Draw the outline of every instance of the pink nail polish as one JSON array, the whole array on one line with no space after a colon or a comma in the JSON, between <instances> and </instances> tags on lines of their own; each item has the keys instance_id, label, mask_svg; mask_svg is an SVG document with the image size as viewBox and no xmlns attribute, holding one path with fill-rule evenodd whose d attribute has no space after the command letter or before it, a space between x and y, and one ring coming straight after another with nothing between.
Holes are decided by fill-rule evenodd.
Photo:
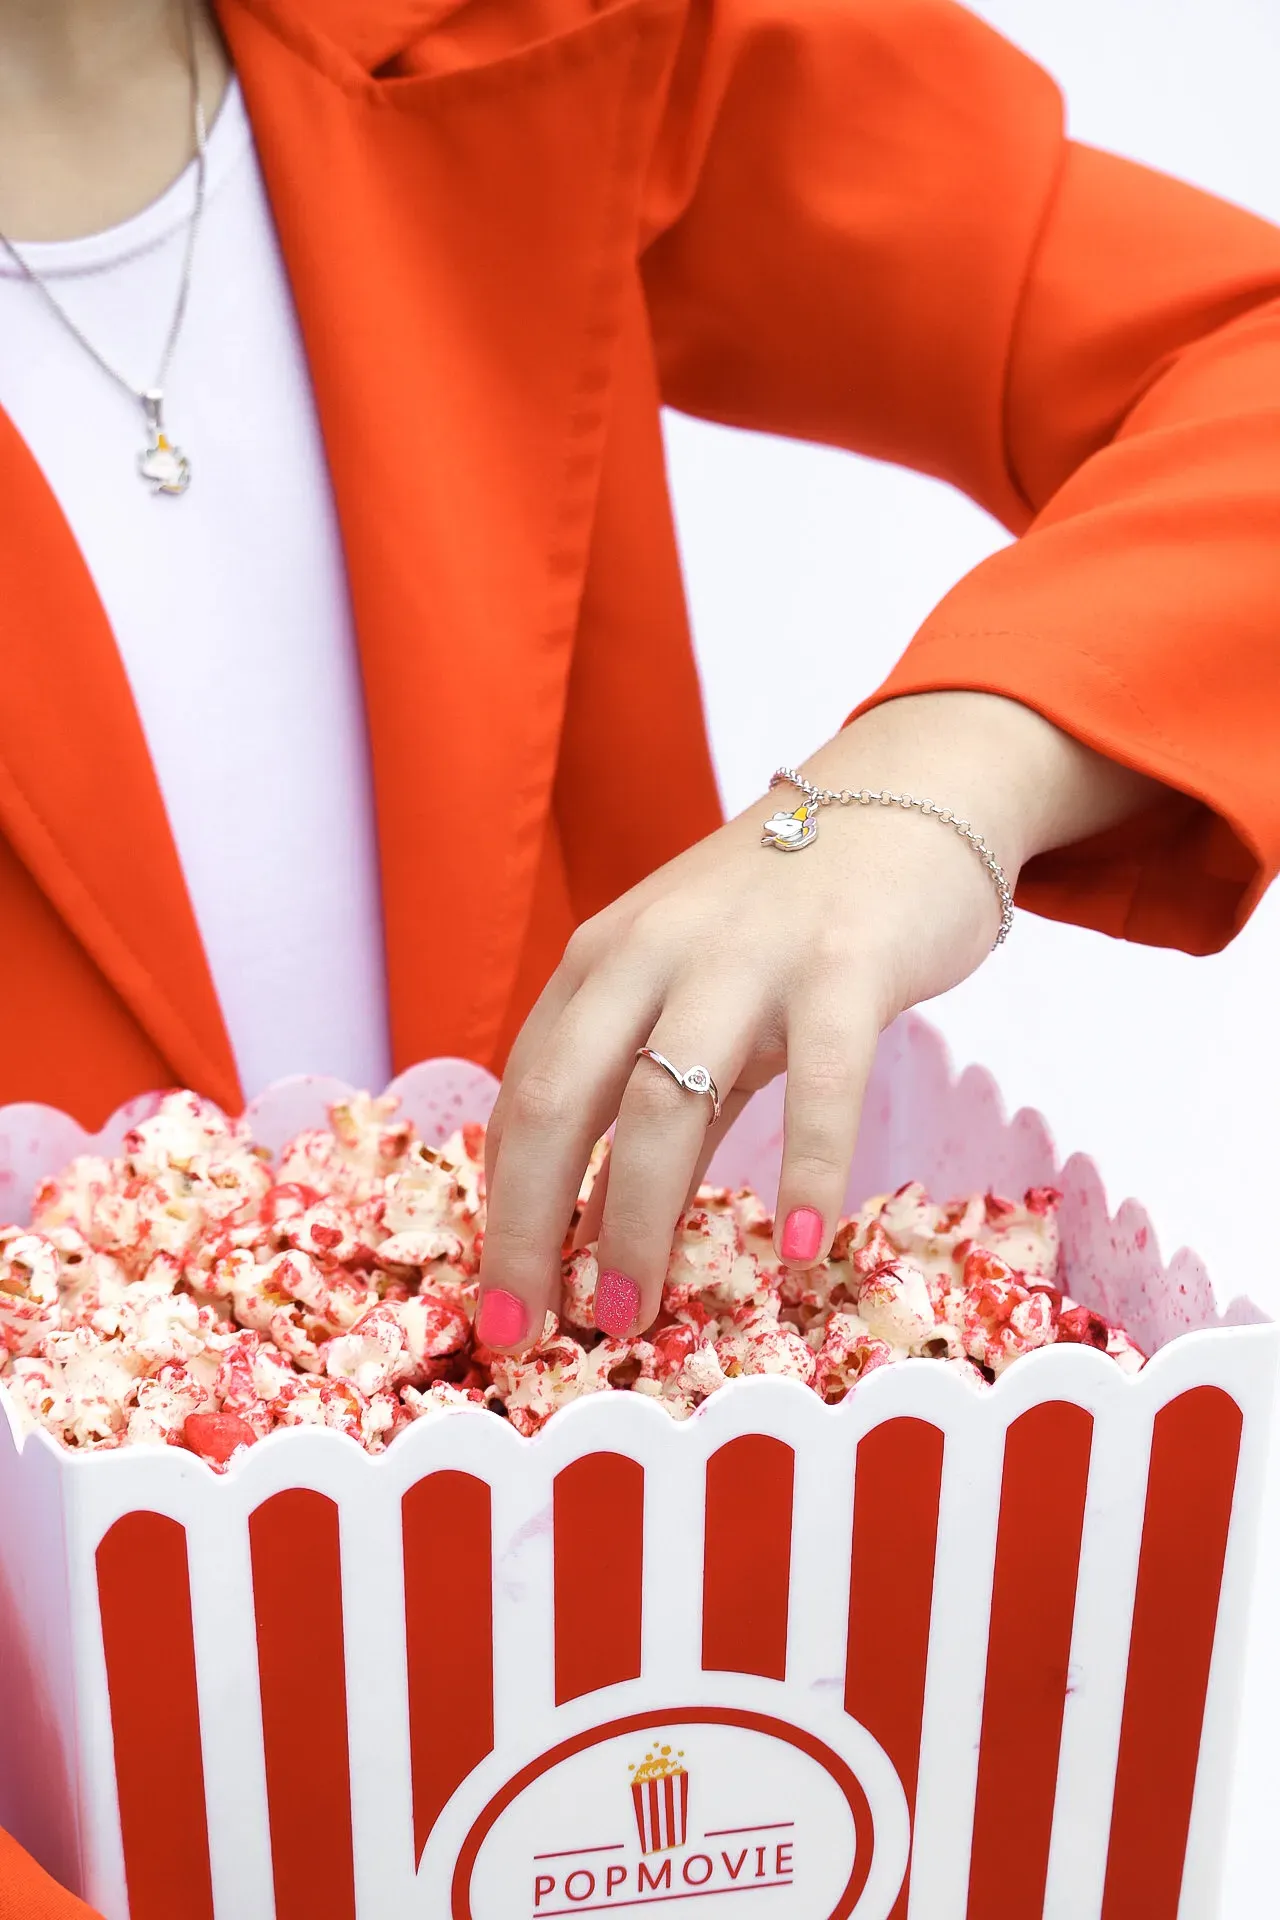
<instances>
[{"instance_id":1,"label":"pink nail polish","mask_svg":"<svg viewBox=\"0 0 1280 1920\"><path fill-rule=\"evenodd\" d=\"M597 1328L611 1338L621 1338L633 1324L639 1307L640 1295L636 1283L620 1271L606 1268L599 1273L594 1296L594 1317Z\"/></svg>"},{"instance_id":2,"label":"pink nail polish","mask_svg":"<svg viewBox=\"0 0 1280 1920\"><path fill-rule=\"evenodd\" d=\"M476 1322L476 1331L483 1344L498 1347L516 1345L525 1335L528 1328L528 1315L524 1303L517 1297L502 1289L489 1289L481 1295Z\"/></svg>"},{"instance_id":3,"label":"pink nail polish","mask_svg":"<svg viewBox=\"0 0 1280 1920\"><path fill-rule=\"evenodd\" d=\"M822 1243L824 1225L822 1215L813 1207L801 1207L792 1210L786 1218L781 1239L780 1250L784 1260L805 1263L815 1259Z\"/></svg>"}]
</instances>

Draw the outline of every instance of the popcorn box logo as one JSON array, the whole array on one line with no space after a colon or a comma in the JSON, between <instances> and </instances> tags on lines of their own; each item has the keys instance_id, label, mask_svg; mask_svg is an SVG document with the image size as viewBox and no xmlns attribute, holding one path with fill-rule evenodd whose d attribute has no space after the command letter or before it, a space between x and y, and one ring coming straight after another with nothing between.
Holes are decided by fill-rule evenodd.
<instances>
[{"instance_id":1,"label":"popcorn box logo","mask_svg":"<svg viewBox=\"0 0 1280 1920\"><path fill-rule=\"evenodd\" d=\"M858 1771L827 1742L781 1720L739 1709L688 1707L667 1715L643 1714L601 1725L547 1752L507 1783L488 1805L463 1845L455 1887L454 1920L559 1920L576 1913L634 1912L651 1904L696 1898L711 1903L748 1890L756 1895L751 1911L767 1920L848 1920L866 1886L877 1844L871 1801ZM644 1760L625 1762L638 1737L648 1742ZM629 1815L622 1788L630 1776Z\"/></svg>"},{"instance_id":2,"label":"popcorn box logo","mask_svg":"<svg viewBox=\"0 0 1280 1920\"><path fill-rule=\"evenodd\" d=\"M638 1766L630 1767L635 1820L641 1848L644 1853L664 1851L684 1845L687 1831L689 1787L689 1774L682 1764L683 1750L674 1753L668 1745L649 1752Z\"/></svg>"}]
</instances>

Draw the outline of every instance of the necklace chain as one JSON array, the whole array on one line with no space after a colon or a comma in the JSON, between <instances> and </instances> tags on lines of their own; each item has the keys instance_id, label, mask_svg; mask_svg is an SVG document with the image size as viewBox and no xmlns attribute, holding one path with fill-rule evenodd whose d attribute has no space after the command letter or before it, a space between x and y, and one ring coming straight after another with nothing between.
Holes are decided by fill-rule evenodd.
<instances>
[{"instance_id":1,"label":"necklace chain","mask_svg":"<svg viewBox=\"0 0 1280 1920\"><path fill-rule=\"evenodd\" d=\"M139 462L144 477L150 479L156 492L184 492L190 475L187 461L178 449L171 447L165 435L163 409L167 377L188 307L195 248L205 204L207 176L207 129L201 93L193 9L188 0L184 13L195 163L194 199L188 224L176 299L155 377L150 386L139 388L105 357L56 297L42 275L29 262L11 239L0 229L0 246L58 321L110 379L144 409L151 443ZM159 469L150 469L146 462L158 455L165 456Z\"/></svg>"}]
</instances>

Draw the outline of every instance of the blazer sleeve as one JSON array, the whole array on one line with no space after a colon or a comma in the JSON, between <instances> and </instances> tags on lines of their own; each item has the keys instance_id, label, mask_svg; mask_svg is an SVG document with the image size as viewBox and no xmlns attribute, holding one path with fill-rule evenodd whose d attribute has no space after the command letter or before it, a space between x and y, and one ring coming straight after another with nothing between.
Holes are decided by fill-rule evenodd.
<instances>
[{"instance_id":1,"label":"blazer sleeve","mask_svg":"<svg viewBox=\"0 0 1280 1920\"><path fill-rule=\"evenodd\" d=\"M0 1920L103 1920L97 1911L59 1885L6 1832L0 1832Z\"/></svg>"},{"instance_id":2,"label":"blazer sleeve","mask_svg":"<svg viewBox=\"0 0 1280 1920\"><path fill-rule=\"evenodd\" d=\"M1137 822L1030 862L1019 889L1023 906L1136 940L1203 953L1221 948L1245 920L1280 863L1280 230L1168 177L1067 140L1057 88L1030 60L951 0L691 0L646 192L643 270L664 397L674 407L729 424L835 444L945 478L1021 537L971 572L940 602L868 706L900 694L953 687L993 691L1028 705L1094 748L1165 783L1169 797Z\"/></svg>"}]
</instances>

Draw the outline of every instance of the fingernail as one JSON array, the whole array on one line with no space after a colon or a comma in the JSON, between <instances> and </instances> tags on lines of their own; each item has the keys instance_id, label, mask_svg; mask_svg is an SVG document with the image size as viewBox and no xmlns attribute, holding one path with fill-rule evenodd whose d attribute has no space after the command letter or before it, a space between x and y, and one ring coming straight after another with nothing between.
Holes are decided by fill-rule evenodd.
<instances>
[{"instance_id":1,"label":"fingernail","mask_svg":"<svg viewBox=\"0 0 1280 1920\"><path fill-rule=\"evenodd\" d=\"M611 1338L621 1338L633 1324L639 1307L640 1294L636 1283L620 1271L606 1268L599 1273L594 1296L594 1317L597 1328Z\"/></svg>"},{"instance_id":2,"label":"fingernail","mask_svg":"<svg viewBox=\"0 0 1280 1920\"><path fill-rule=\"evenodd\" d=\"M476 1323L476 1331L483 1344L498 1347L514 1345L524 1337L528 1328L528 1315L524 1303L517 1297L502 1289L489 1289L481 1295Z\"/></svg>"},{"instance_id":3,"label":"fingernail","mask_svg":"<svg viewBox=\"0 0 1280 1920\"><path fill-rule=\"evenodd\" d=\"M813 1207L801 1207L792 1210L787 1216L782 1233L780 1249L783 1258L789 1261L806 1262L815 1259L822 1243L824 1225L822 1215Z\"/></svg>"}]
</instances>

